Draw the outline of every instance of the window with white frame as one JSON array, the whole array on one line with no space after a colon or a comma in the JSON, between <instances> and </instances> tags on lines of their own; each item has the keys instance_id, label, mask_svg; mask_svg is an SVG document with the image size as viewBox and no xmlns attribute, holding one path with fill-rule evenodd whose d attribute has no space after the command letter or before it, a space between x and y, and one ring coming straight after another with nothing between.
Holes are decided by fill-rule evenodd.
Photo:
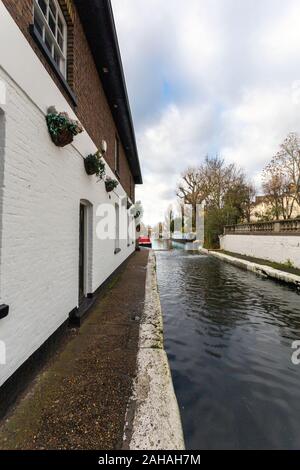
<instances>
[{"instance_id":1,"label":"window with white frame","mask_svg":"<svg viewBox=\"0 0 300 470\"><path fill-rule=\"evenodd\" d=\"M49 53L52 57L62 74L66 79L67 73L67 25L59 4L57 0L34 0L34 24Z\"/></svg>"},{"instance_id":2,"label":"window with white frame","mask_svg":"<svg viewBox=\"0 0 300 470\"><path fill-rule=\"evenodd\" d=\"M129 230L130 226L130 220L128 212L127 215L127 244L129 247L130 241L130 234Z\"/></svg>"},{"instance_id":3,"label":"window with white frame","mask_svg":"<svg viewBox=\"0 0 300 470\"><path fill-rule=\"evenodd\" d=\"M119 252L120 250L120 213L119 204L116 203L115 206L115 253Z\"/></svg>"}]
</instances>

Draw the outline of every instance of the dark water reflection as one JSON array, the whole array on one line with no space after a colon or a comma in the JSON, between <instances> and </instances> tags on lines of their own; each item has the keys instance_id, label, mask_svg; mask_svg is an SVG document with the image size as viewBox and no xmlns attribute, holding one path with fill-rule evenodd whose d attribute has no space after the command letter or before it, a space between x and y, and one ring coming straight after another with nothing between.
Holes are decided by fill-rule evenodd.
<instances>
[{"instance_id":1,"label":"dark water reflection","mask_svg":"<svg viewBox=\"0 0 300 470\"><path fill-rule=\"evenodd\" d=\"M183 422L187 449L197 449L300 448L300 366L294 366L291 361L291 342L300 339L300 295L289 288L261 278L209 257L191 254L182 250L157 253L158 267L158 278L165 323L165 342Z\"/></svg>"},{"instance_id":2,"label":"dark water reflection","mask_svg":"<svg viewBox=\"0 0 300 470\"><path fill-rule=\"evenodd\" d=\"M152 239L152 248L155 250L163 251L165 250L169 250L171 247L172 249L172 243L170 240L158 239Z\"/></svg>"}]
</instances>

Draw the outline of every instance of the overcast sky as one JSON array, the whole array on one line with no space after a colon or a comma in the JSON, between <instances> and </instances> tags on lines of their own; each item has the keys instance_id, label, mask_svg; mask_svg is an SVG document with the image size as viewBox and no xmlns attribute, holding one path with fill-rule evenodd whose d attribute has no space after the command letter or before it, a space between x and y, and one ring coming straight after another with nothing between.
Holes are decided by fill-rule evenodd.
<instances>
[{"instance_id":1,"label":"overcast sky","mask_svg":"<svg viewBox=\"0 0 300 470\"><path fill-rule=\"evenodd\" d=\"M259 182L259 175L266 162L271 158L288 132L300 130L300 0L112 0L135 127L144 181L144 185L137 190L137 198L142 200L145 211L145 223L153 224L163 218L164 209L175 199L176 185L183 170L188 166L199 164L207 154L214 155L218 153L228 161L238 163L255 181Z\"/></svg>"}]
</instances>

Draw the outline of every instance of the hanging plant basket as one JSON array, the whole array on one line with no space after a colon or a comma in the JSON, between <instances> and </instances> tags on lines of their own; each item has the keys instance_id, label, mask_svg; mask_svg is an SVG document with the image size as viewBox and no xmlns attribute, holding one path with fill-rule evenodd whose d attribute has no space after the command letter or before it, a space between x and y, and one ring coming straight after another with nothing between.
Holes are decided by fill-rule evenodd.
<instances>
[{"instance_id":1,"label":"hanging plant basket","mask_svg":"<svg viewBox=\"0 0 300 470\"><path fill-rule=\"evenodd\" d=\"M141 211L139 209L138 210L136 206L132 206L130 213L131 213L132 217L134 217L134 219L138 219L141 215Z\"/></svg>"},{"instance_id":2,"label":"hanging plant basket","mask_svg":"<svg viewBox=\"0 0 300 470\"><path fill-rule=\"evenodd\" d=\"M116 180L109 177L107 177L105 181L106 192L107 191L109 193L113 191L119 184Z\"/></svg>"},{"instance_id":3,"label":"hanging plant basket","mask_svg":"<svg viewBox=\"0 0 300 470\"><path fill-rule=\"evenodd\" d=\"M60 147L64 147L69 144L73 142L74 137L83 131L81 124L77 121L73 120L69 117L67 113L58 113L54 107L48 109L48 113L46 117L47 126L52 140L56 146Z\"/></svg>"},{"instance_id":4,"label":"hanging plant basket","mask_svg":"<svg viewBox=\"0 0 300 470\"><path fill-rule=\"evenodd\" d=\"M99 180L103 179L105 175L105 165L103 161L101 156L100 151L99 151L94 154L91 154L86 157L84 161L85 169L87 174L90 175L95 175L97 176Z\"/></svg>"}]
</instances>

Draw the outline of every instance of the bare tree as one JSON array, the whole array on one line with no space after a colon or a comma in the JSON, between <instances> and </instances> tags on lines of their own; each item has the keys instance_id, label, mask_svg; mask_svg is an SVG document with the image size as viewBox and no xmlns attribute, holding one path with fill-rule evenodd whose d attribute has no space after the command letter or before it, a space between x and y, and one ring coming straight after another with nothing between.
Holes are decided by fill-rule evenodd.
<instances>
[{"instance_id":1,"label":"bare tree","mask_svg":"<svg viewBox=\"0 0 300 470\"><path fill-rule=\"evenodd\" d=\"M229 199L229 195L231 195L231 199L243 189L243 193L248 193L248 186L243 171L234 164L226 164L224 160L218 156L215 157L206 157L204 164L201 166L202 184L202 189L205 201L207 206L216 209L222 209L224 205ZM243 194L244 200L245 198L245 194Z\"/></svg>"},{"instance_id":2,"label":"bare tree","mask_svg":"<svg viewBox=\"0 0 300 470\"><path fill-rule=\"evenodd\" d=\"M243 211L244 209L244 219L245 217L246 222L250 223L251 221L252 209L255 198L257 193L256 188L253 182L249 181L246 183L245 190L245 197Z\"/></svg>"},{"instance_id":3,"label":"bare tree","mask_svg":"<svg viewBox=\"0 0 300 470\"><path fill-rule=\"evenodd\" d=\"M212 157L207 156L203 164L196 168L190 168L183 174L181 183L178 185L177 194L180 199L193 206L193 227L195 227L196 217L196 205L205 202L205 216L207 231L207 240L209 237L209 244L217 245L218 237L223 230L224 225L229 224L233 224L243 220L250 220L251 206L255 193L254 187L248 183L242 170L234 164L226 164L224 160L218 156Z\"/></svg>"},{"instance_id":4,"label":"bare tree","mask_svg":"<svg viewBox=\"0 0 300 470\"><path fill-rule=\"evenodd\" d=\"M243 174L240 174L239 176L227 190L224 197L223 207L228 213L228 219L235 215L236 220L226 222L229 224L230 223L246 222L250 223L251 219L253 204L255 200L256 193L256 189L253 183L247 181Z\"/></svg>"},{"instance_id":5,"label":"bare tree","mask_svg":"<svg viewBox=\"0 0 300 470\"><path fill-rule=\"evenodd\" d=\"M299 136L295 133L290 133L285 140L281 145L279 151L272 161L275 166L280 169L285 181L288 186L288 191L291 197L300 205L300 141Z\"/></svg>"},{"instance_id":6,"label":"bare tree","mask_svg":"<svg viewBox=\"0 0 300 470\"><path fill-rule=\"evenodd\" d=\"M279 152L274 156L269 164L265 168L263 172L263 187L266 197L272 208L274 216L277 220L281 217L287 219L292 216L295 202L300 203L300 141L298 135L294 133L290 133L281 146Z\"/></svg>"},{"instance_id":7,"label":"bare tree","mask_svg":"<svg viewBox=\"0 0 300 470\"><path fill-rule=\"evenodd\" d=\"M167 210L165 217L164 224L164 231L165 235L167 238L171 238L171 237L174 232L174 213L172 205L170 205Z\"/></svg>"},{"instance_id":8,"label":"bare tree","mask_svg":"<svg viewBox=\"0 0 300 470\"><path fill-rule=\"evenodd\" d=\"M184 204L191 204L193 213L192 220L193 218L192 225L194 230L196 222L196 216L197 204L201 204L205 198L205 195L203 191L203 180L200 168L188 168L182 175L182 180L178 185L176 193L178 198L182 200Z\"/></svg>"}]
</instances>

